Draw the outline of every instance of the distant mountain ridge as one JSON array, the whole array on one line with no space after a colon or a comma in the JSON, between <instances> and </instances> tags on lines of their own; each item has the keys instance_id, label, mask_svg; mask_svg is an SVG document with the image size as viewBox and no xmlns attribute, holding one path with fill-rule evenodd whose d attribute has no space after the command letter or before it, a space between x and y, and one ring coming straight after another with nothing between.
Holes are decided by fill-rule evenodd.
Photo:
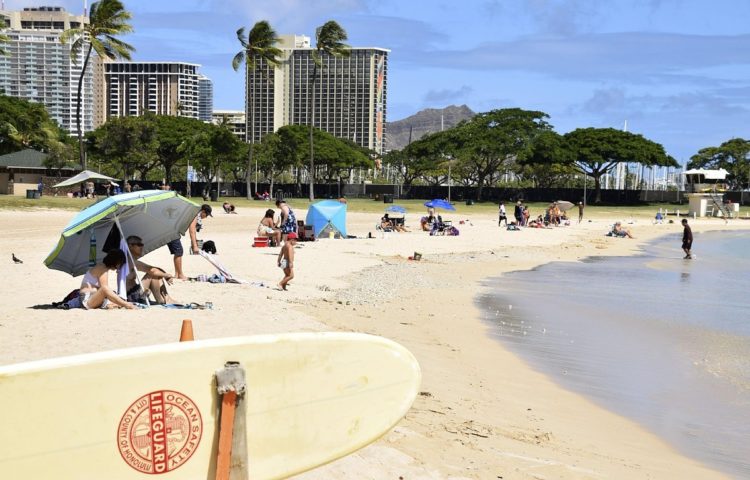
<instances>
[{"instance_id":1,"label":"distant mountain ridge","mask_svg":"<svg viewBox=\"0 0 750 480\"><path fill-rule=\"evenodd\" d=\"M425 109L420 111L415 114L404 119L393 122L388 122L386 128L387 135L386 146L388 150L400 150L408 145L410 129L412 129L411 140L414 141L430 133L440 132L441 128L441 115L444 129L449 129L464 120L472 118L475 114L467 105L456 106L452 105L441 109Z\"/></svg>"}]
</instances>

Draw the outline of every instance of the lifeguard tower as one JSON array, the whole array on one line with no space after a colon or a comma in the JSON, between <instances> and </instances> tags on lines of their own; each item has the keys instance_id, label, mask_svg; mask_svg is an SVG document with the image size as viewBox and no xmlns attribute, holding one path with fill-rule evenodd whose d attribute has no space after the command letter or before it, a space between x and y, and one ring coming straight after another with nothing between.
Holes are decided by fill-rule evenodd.
<instances>
[{"instance_id":1,"label":"lifeguard tower","mask_svg":"<svg viewBox=\"0 0 750 480\"><path fill-rule=\"evenodd\" d=\"M725 181L728 173L725 169L712 170L698 169L684 171L684 176L686 184L686 196L689 203L689 214L696 217L719 216L726 219L734 217L739 214L739 204L729 204L724 202L723 195L727 188Z\"/></svg>"}]
</instances>

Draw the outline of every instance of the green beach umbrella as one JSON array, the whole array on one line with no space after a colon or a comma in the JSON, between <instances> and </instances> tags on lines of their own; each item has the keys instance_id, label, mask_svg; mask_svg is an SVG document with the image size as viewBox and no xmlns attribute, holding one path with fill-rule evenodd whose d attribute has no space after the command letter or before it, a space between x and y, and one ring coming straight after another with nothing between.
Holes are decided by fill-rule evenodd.
<instances>
[{"instance_id":1,"label":"green beach umbrella","mask_svg":"<svg viewBox=\"0 0 750 480\"><path fill-rule=\"evenodd\" d=\"M78 277L90 268L90 263L100 261L106 254L103 248L113 229L119 230L124 239L133 234L143 239L144 245L143 249L144 255L183 235L200 210L198 205L172 191L146 190L113 196L94 204L78 213L65 228L56 246L44 261L48 268L62 271Z\"/></svg>"}]
</instances>

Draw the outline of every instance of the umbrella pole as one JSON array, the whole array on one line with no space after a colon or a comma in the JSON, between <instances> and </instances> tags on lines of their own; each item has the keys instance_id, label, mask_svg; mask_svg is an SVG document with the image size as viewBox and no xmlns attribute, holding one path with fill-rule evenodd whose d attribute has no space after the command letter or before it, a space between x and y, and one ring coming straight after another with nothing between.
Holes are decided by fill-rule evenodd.
<instances>
[{"instance_id":1,"label":"umbrella pole","mask_svg":"<svg viewBox=\"0 0 750 480\"><path fill-rule=\"evenodd\" d=\"M144 297L146 301L147 306L150 306L150 302L148 299L148 295L143 288L141 280L136 267L136 262L128 247L125 252L126 256L130 261L133 267L136 282L144 293ZM114 220L120 234L121 239L126 240L120 224L118 216L115 216Z\"/></svg>"}]
</instances>

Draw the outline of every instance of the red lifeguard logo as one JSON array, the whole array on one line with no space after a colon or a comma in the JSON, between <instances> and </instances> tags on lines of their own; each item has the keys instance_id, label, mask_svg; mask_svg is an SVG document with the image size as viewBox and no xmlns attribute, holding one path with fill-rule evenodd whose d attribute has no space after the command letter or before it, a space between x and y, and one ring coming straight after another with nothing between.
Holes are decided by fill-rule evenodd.
<instances>
[{"instance_id":1,"label":"red lifeguard logo","mask_svg":"<svg viewBox=\"0 0 750 480\"><path fill-rule=\"evenodd\" d=\"M117 433L118 448L124 461L135 470L148 474L163 474L174 470L186 462L198 448L202 435L202 420L199 410L192 400L182 393L169 390L162 390L149 393L137 399L126 411L120 421Z\"/></svg>"}]
</instances>

